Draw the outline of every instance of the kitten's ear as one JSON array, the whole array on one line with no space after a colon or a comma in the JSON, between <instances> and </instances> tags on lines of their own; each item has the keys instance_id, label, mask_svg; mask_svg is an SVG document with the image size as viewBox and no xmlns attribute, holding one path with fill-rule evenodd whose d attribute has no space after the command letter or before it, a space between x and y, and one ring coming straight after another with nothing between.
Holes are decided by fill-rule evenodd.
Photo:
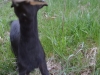
<instances>
[{"instance_id":1,"label":"kitten's ear","mask_svg":"<svg viewBox=\"0 0 100 75\"><path fill-rule=\"evenodd\" d=\"M45 6L49 6L47 5L49 4L45 3L43 4L42 4L38 6L39 8L40 9Z\"/></svg>"},{"instance_id":2,"label":"kitten's ear","mask_svg":"<svg viewBox=\"0 0 100 75\"><path fill-rule=\"evenodd\" d=\"M11 7L11 8L15 6L14 5L12 2Z\"/></svg>"},{"instance_id":3,"label":"kitten's ear","mask_svg":"<svg viewBox=\"0 0 100 75\"><path fill-rule=\"evenodd\" d=\"M12 0L11 8L15 6L13 5L16 3L12 2L14 1Z\"/></svg>"},{"instance_id":4,"label":"kitten's ear","mask_svg":"<svg viewBox=\"0 0 100 75\"><path fill-rule=\"evenodd\" d=\"M11 9L13 7L18 7L20 3L14 2L12 1Z\"/></svg>"}]
</instances>

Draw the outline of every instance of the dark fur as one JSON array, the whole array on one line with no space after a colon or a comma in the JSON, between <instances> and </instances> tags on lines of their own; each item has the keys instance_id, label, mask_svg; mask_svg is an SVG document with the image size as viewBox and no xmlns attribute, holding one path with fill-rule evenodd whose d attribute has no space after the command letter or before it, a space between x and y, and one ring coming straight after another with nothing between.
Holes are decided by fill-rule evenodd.
<instances>
[{"instance_id":1,"label":"dark fur","mask_svg":"<svg viewBox=\"0 0 100 75\"><path fill-rule=\"evenodd\" d=\"M37 23L37 14L38 10L44 6L45 5L37 6L33 6L27 3L23 2L21 3L19 3L17 7L15 4L15 6L13 5L15 13L17 16L19 20L14 21L11 23L11 27L10 36L11 44L14 54L15 55L17 59L17 63L19 72L19 75L29 75L30 72L36 68L40 67L39 68L40 70L42 75L49 75L47 68L45 57L45 53L44 52L41 44L39 40L38 34Z\"/></svg>"}]
</instances>

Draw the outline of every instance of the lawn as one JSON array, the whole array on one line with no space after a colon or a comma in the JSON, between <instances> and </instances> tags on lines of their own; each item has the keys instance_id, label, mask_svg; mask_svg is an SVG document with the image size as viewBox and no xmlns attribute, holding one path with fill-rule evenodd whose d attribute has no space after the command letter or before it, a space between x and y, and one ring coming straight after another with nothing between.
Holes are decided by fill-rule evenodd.
<instances>
[{"instance_id":1,"label":"lawn","mask_svg":"<svg viewBox=\"0 0 100 75\"><path fill-rule=\"evenodd\" d=\"M38 11L38 22L39 36L44 49L45 50L48 67L49 71L50 71L51 75L100 75L100 0L46 0L48 4L48 7L45 7ZM17 18L13 12L13 8L11 8L11 2L7 0L0 0L0 75L16 75L16 67L14 55L13 55L11 50L9 37L10 25L9 26L10 21L18 19ZM38 72L37 69L36 72ZM34 74L35 75L33 72L32 75ZM36 74L37 75L38 75L38 73Z\"/></svg>"}]
</instances>

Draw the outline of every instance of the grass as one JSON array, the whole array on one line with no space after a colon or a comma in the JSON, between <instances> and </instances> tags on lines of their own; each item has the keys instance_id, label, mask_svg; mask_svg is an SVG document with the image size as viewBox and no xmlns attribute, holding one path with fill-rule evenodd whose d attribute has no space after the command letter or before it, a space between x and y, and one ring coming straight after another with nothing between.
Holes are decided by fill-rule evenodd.
<instances>
[{"instance_id":1,"label":"grass","mask_svg":"<svg viewBox=\"0 0 100 75\"><path fill-rule=\"evenodd\" d=\"M99 75L100 73L100 31L100 1L98 0L47 0L49 6L47 7L45 7L39 11L38 16L38 23L40 40L41 40L43 46L46 53L47 58L54 56L56 60L56 62L61 62L62 69L59 71L59 75L61 75L63 72L63 75L67 75L68 74L73 73L76 75L81 75L81 74L84 70L91 69L88 67L93 67L92 70L91 75ZM16 19L16 17L13 11L14 10L10 8L11 4L10 2L7 2L0 0L0 38L1 36L0 43L0 75L16 75L15 68L14 69L15 63L15 59L11 51L9 37L9 33L8 33L10 29L9 22ZM93 48L97 47L97 53L95 58L94 61L96 61L95 65L90 66L89 61L86 57Z\"/></svg>"}]
</instances>

